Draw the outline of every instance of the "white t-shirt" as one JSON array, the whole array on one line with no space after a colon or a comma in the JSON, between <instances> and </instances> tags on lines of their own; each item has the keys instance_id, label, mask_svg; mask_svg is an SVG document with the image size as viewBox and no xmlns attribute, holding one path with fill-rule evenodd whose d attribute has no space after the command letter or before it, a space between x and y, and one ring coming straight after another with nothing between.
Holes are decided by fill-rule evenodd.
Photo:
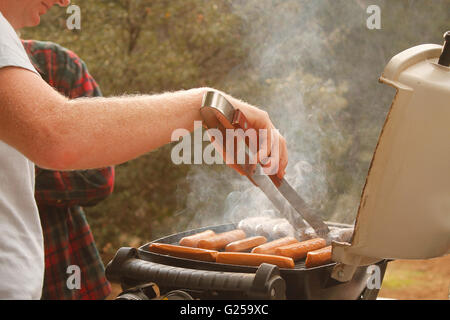
<instances>
[{"instance_id":1,"label":"white t-shirt","mask_svg":"<svg viewBox=\"0 0 450 320\"><path fill-rule=\"evenodd\" d=\"M44 259L43 236L38 211L34 197L34 164L13 148L0 140L0 299L40 299L42 290L44 271ZM8 66L20 67L37 73L30 61L15 31L0 12L0 68Z\"/></svg>"}]
</instances>

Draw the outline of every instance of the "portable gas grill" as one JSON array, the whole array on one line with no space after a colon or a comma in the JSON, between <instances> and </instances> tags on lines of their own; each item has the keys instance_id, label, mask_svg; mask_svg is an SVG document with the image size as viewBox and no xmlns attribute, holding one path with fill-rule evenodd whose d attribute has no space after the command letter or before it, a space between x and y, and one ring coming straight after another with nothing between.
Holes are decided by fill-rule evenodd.
<instances>
[{"instance_id":1,"label":"portable gas grill","mask_svg":"<svg viewBox=\"0 0 450 320\"><path fill-rule=\"evenodd\" d=\"M371 299L377 296L378 290L366 288L367 279L370 275L367 271L367 267L359 267L352 280L344 283L331 279L331 273L336 262L310 269L305 268L304 260L297 261L294 269L279 268L269 264L263 264L258 267L232 265L181 258L154 253L147 250L149 243L137 249L129 248L121 248L107 268L106 275L110 281L121 283L124 290L145 283L156 283L162 295L175 290L183 290L196 299ZM186 236L210 229L218 233L236 229L236 224L231 223L212 227L205 227L168 236L152 241L156 243L178 244L179 240ZM378 263L383 276L387 264L385 260ZM338 224L329 224L333 226L345 226Z\"/></svg>"},{"instance_id":2,"label":"portable gas grill","mask_svg":"<svg viewBox=\"0 0 450 320\"><path fill-rule=\"evenodd\" d=\"M105 270L109 281L121 283L124 290L135 288L140 291L146 283L156 283L162 295L177 291L176 298L215 299L375 299L379 290L368 288L369 266L375 265L379 266L381 281L389 259L426 259L449 254L450 242L450 125L450 32L446 32L444 47L431 44L417 46L396 55L389 63L379 81L397 88L397 93L380 136L363 190L352 240L348 242L332 242L332 263L314 268L305 268L304 261L298 261L293 269L286 269L264 263L257 267L230 265L179 258L148 252L148 243L137 249L121 248ZM302 227L302 219L296 219L292 210L300 214L319 234L330 227L350 227L346 225L322 221L310 211L287 182L271 179L273 184L292 206L286 211L269 187L267 176L253 176L249 173L249 178L255 185L259 186L279 210L296 227ZM209 127L225 128L231 124L246 125L224 98L212 93L204 98L203 107L207 112L202 115ZM155 240L160 243L177 244L182 237L210 229L218 233L236 229L235 223L187 231Z\"/></svg>"}]
</instances>

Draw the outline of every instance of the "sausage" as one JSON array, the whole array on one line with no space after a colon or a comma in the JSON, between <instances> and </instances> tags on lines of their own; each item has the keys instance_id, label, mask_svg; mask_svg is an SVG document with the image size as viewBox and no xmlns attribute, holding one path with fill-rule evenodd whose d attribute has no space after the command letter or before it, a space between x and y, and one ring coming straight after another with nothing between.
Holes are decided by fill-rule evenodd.
<instances>
[{"instance_id":1,"label":"sausage","mask_svg":"<svg viewBox=\"0 0 450 320\"><path fill-rule=\"evenodd\" d=\"M305 263L306 268L309 268L319 266L330 263L332 260L331 261L332 251L332 246L328 246L323 248L316 250L308 252L307 255Z\"/></svg>"},{"instance_id":2,"label":"sausage","mask_svg":"<svg viewBox=\"0 0 450 320\"><path fill-rule=\"evenodd\" d=\"M246 218L242 220L238 223L238 229L241 229L249 235L255 235L256 233L256 227L261 223L271 218L266 217L263 217L259 216L258 217L254 217Z\"/></svg>"},{"instance_id":3,"label":"sausage","mask_svg":"<svg viewBox=\"0 0 450 320\"><path fill-rule=\"evenodd\" d=\"M292 237L284 237L279 239L278 239L261 245L256 247L251 251L252 253L267 254L275 254L275 251L277 247L283 246L294 243L298 242L298 240Z\"/></svg>"},{"instance_id":4,"label":"sausage","mask_svg":"<svg viewBox=\"0 0 450 320\"><path fill-rule=\"evenodd\" d=\"M354 231L354 230L353 226L349 228L330 228L330 231L327 236L327 243L331 243L332 241L343 242L350 242Z\"/></svg>"},{"instance_id":5,"label":"sausage","mask_svg":"<svg viewBox=\"0 0 450 320\"><path fill-rule=\"evenodd\" d=\"M217 251L181 246L168 244L158 243L153 243L149 245L148 250L152 252L172 256L183 258L212 262L216 262L216 257Z\"/></svg>"},{"instance_id":6,"label":"sausage","mask_svg":"<svg viewBox=\"0 0 450 320\"><path fill-rule=\"evenodd\" d=\"M200 248L214 250L220 250L224 248L228 244L234 241L240 240L246 238L246 233L242 230L236 229L234 230L218 234L216 235L199 241L197 247Z\"/></svg>"},{"instance_id":7,"label":"sausage","mask_svg":"<svg viewBox=\"0 0 450 320\"><path fill-rule=\"evenodd\" d=\"M276 265L281 268L294 268L295 264L292 258L280 256L263 254L248 253L238 252L218 252L216 258L217 263L231 264L253 266L258 266L263 263L267 263Z\"/></svg>"},{"instance_id":8,"label":"sausage","mask_svg":"<svg viewBox=\"0 0 450 320\"><path fill-rule=\"evenodd\" d=\"M230 243L225 247L225 251L230 252L240 252L249 250L257 246L267 242L266 238L262 236L256 236L248 238L247 238Z\"/></svg>"},{"instance_id":9,"label":"sausage","mask_svg":"<svg viewBox=\"0 0 450 320\"><path fill-rule=\"evenodd\" d=\"M182 238L179 242L180 245L183 246L193 247L197 247L199 241L216 235L217 234L213 231L211 230L207 230L205 231L188 236Z\"/></svg>"},{"instance_id":10,"label":"sausage","mask_svg":"<svg viewBox=\"0 0 450 320\"><path fill-rule=\"evenodd\" d=\"M311 227L307 227L307 228L303 230L302 239L303 239L307 240L317 238L318 236L314 229Z\"/></svg>"},{"instance_id":11,"label":"sausage","mask_svg":"<svg viewBox=\"0 0 450 320\"><path fill-rule=\"evenodd\" d=\"M259 235L267 237L275 238L273 235L273 230L276 225L288 220L282 218L278 218L276 219L267 219L263 221L257 225L255 231L257 235Z\"/></svg>"},{"instance_id":12,"label":"sausage","mask_svg":"<svg viewBox=\"0 0 450 320\"><path fill-rule=\"evenodd\" d=\"M276 248L275 254L283 256L290 257L295 261L303 259L307 256L307 252L315 250L320 249L326 246L326 242L325 239L320 238L312 239Z\"/></svg>"},{"instance_id":13,"label":"sausage","mask_svg":"<svg viewBox=\"0 0 450 320\"><path fill-rule=\"evenodd\" d=\"M338 241L345 242L350 242L353 236L354 230L354 228L352 227L350 228L344 228L339 230L338 235L339 233L338 240Z\"/></svg>"},{"instance_id":14,"label":"sausage","mask_svg":"<svg viewBox=\"0 0 450 320\"><path fill-rule=\"evenodd\" d=\"M277 238L286 237L288 236L293 237L295 236L295 230L291 224L285 218L284 221L275 225L273 228L271 237L275 239Z\"/></svg>"}]
</instances>

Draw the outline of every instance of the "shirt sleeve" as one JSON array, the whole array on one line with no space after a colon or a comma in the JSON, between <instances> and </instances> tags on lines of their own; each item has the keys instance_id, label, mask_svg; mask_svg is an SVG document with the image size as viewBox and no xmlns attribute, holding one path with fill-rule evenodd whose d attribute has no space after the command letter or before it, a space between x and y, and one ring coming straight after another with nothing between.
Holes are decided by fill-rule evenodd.
<instances>
[{"instance_id":1,"label":"shirt sleeve","mask_svg":"<svg viewBox=\"0 0 450 320\"><path fill-rule=\"evenodd\" d=\"M27 55L15 31L9 23L3 16L0 12L0 68L7 67L18 67L29 70L38 74Z\"/></svg>"}]
</instances>

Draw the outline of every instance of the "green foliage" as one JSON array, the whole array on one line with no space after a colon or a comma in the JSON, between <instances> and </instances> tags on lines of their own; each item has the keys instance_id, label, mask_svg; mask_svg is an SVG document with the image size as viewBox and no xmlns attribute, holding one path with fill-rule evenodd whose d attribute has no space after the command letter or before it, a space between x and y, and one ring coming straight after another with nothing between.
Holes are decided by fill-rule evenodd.
<instances>
[{"instance_id":1,"label":"green foliage","mask_svg":"<svg viewBox=\"0 0 450 320\"><path fill-rule=\"evenodd\" d=\"M192 0L161 1L141 0L99 1L79 0L71 2L80 6L82 15L81 30L70 31L65 26L65 20L68 16L62 9L55 7L47 14L38 28L29 29L24 32L24 37L55 41L73 50L87 62L91 72L101 84L106 95L155 92L195 87L214 83L223 75L223 71L231 68L242 60L243 52L241 47L234 45L239 41L241 24L236 16L229 14L229 5L227 1Z\"/></svg>"}]
</instances>

